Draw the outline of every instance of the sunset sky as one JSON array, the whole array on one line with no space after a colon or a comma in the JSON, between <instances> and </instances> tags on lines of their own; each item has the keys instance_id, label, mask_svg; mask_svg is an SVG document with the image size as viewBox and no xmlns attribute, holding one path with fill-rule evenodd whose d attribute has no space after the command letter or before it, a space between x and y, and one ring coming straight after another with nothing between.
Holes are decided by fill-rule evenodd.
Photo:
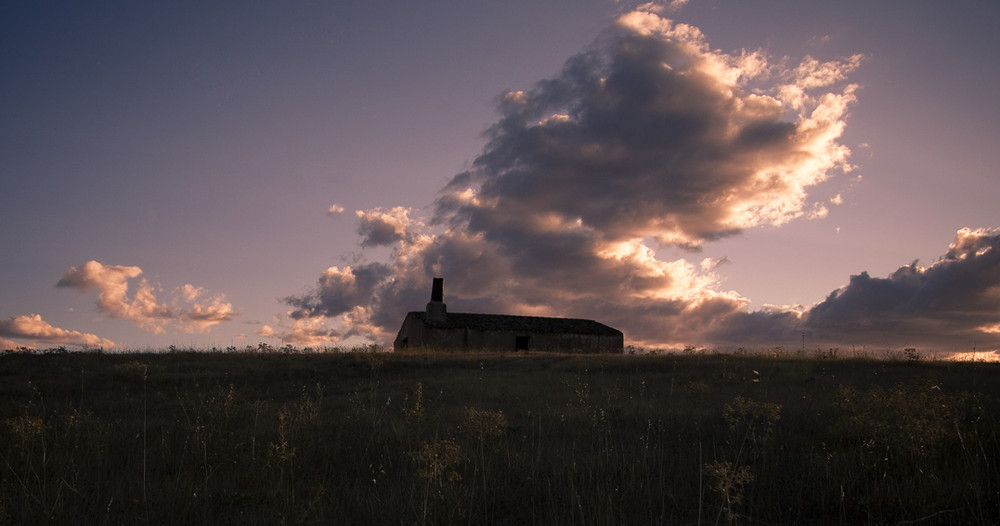
<instances>
[{"instance_id":1,"label":"sunset sky","mask_svg":"<svg viewBox=\"0 0 1000 526\"><path fill-rule=\"evenodd\" d=\"M628 344L650 347L899 349L994 350L1000 348L1000 110L995 93L1000 80L999 2L814 2L711 0L651 4L606 0L509 1L505 2L208 2L9 2L0 6L0 209L0 348L65 346L131 350L287 344L316 347L391 342L406 311L423 309L434 277L444 277L448 310L591 318L621 329Z\"/></svg>"}]
</instances>

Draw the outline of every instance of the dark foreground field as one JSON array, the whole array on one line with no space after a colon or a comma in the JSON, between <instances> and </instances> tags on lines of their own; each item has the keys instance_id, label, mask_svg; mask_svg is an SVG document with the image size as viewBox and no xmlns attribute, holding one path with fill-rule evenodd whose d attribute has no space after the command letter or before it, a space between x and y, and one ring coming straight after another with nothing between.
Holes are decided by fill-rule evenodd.
<instances>
[{"instance_id":1,"label":"dark foreground field","mask_svg":"<svg viewBox=\"0 0 1000 526\"><path fill-rule=\"evenodd\" d=\"M989 524L1000 522L1000 379L998 365L981 363L855 361L713 355L687 356L449 355L193 353L156 354L5 354L0 357L0 522L20 524L424 524L803 524Z\"/></svg>"}]
</instances>

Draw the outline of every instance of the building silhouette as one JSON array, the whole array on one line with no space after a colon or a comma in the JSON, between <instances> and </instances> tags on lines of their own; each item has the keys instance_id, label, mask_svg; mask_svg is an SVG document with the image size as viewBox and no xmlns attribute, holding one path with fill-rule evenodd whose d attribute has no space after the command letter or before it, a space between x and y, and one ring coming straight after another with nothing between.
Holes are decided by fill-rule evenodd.
<instances>
[{"instance_id":1,"label":"building silhouette","mask_svg":"<svg viewBox=\"0 0 1000 526\"><path fill-rule=\"evenodd\" d=\"M623 332L592 320L565 318L466 313L449 313L443 300L443 278L433 278L431 300L424 311L412 311L407 314L394 342L394 350L421 349L448 351L542 351L596 353L623 353Z\"/></svg>"}]
</instances>

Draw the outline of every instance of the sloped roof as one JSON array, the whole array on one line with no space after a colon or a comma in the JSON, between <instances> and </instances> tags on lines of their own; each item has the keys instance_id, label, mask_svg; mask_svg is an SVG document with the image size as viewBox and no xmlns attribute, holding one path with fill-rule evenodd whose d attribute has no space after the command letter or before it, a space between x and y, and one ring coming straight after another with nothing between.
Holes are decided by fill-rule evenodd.
<instances>
[{"instance_id":1,"label":"sloped roof","mask_svg":"<svg viewBox=\"0 0 1000 526\"><path fill-rule=\"evenodd\" d=\"M623 332L593 320L579 319L527 316L463 313L450 313L446 314L445 323L433 325L436 327L460 329L465 328L488 331L519 331L535 333L566 333L611 336L620 336ZM426 324L426 311L411 311L407 315L417 318Z\"/></svg>"}]
</instances>

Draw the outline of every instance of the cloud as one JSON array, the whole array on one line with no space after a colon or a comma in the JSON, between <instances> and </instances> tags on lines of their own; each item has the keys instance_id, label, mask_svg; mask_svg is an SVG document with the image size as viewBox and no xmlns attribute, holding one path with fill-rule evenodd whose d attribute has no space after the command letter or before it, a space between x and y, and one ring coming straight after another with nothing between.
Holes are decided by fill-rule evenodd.
<instances>
[{"instance_id":1,"label":"cloud","mask_svg":"<svg viewBox=\"0 0 1000 526\"><path fill-rule=\"evenodd\" d=\"M680 10L689 3L689 0L672 0L667 3L667 9L672 12L675 12Z\"/></svg>"},{"instance_id":2,"label":"cloud","mask_svg":"<svg viewBox=\"0 0 1000 526\"><path fill-rule=\"evenodd\" d=\"M111 348L116 344L110 340L98 337L97 335L54 327L37 314L13 317L0 320L0 347L10 349L23 346L5 338L14 338L36 342L43 345L67 345L100 348Z\"/></svg>"},{"instance_id":3,"label":"cloud","mask_svg":"<svg viewBox=\"0 0 1000 526\"><path fill-rule=\"evenodd\" d=\"M689 0L657 0L638 5L635 9L636 11L640 11L658 14L666 12L676 13L686 6L689 2Z\"/></svg>"},{"instance_id":4,"label":"cloud","mask_svg":"<svg viewBox=\"0 0 1000 526\"><path fill-rule=\"evenodd\" d=\"M178 310L177 321L186 332L207 332L212 327L223 322L232 320L234 316L238 315L230 303L225 301L222 295L210 298L208 303L195 303L184 309Z\"/></svg>"},{"instance_id":5,"label":"cloud","mask_svg":"<svg viewBox=\"0 0 1000 526\"><path fill-rule=\"evenodd\" d=\"M441 191L427 218L416 217L411 209L400 207L357 212L361 247L392 246L391 260L325 270L313 292L286 298L293 319L336 317L346 333L367 333L373 340L393 335L406 311L421 308L428 298L431 276L446 277L449 309L595 318L622 329L631 342L678 346L748 335L742 330L757 326L760 334L789 336L799 322L798 312L744 312L748 301L735 292L722 290L714 261L693 264L686 259L660 260L657 250L674 247L693 252L704 244L738 234L744 229L823 217L827 210L822 201L810 201L809 190L836 175L851 171L848 148L838 142L857 88L845 79L861 62L861 56L824 62L807 57L799 64L770 60L762 50L729 54L712 49L698 28L661 17L652 4L623 15L588 48L566 62L561 72L527 90L503 92L497 99L499 119L487 132L485 147L468 170L454 176Z\"/></svg>"},{"instance_id":6,"label":"cloud","mask_svg":"<svg viewBox=\"0 0 1000 526\"><path fill-rule=\"evenodd\" d=\"M342 214L345 210L343 206L339 204L335 203L330 205L328 209L327 214L333 216L338 216Z\"/></svg>"},{"instance_id":7,"label":"cloud","mask_svg":"<svg viewBox=\"0 0 1000 526\"><path fill-rule=\"evenodd\" d=\"M275 337L280 338L282 344L287 344L304 347L316 347L336 344L340 340L345 337L344 332L327 326L327 317L318 316L314 317L301 317L289 320L278 320L278 327L264 326L254 334L261 337Z\"/></svg>"},{"instance_id":8,"label":"cloud","mask_svg":"<svg viewBox=\"0 0 1000 526\"><path fill-rule=\"evenodd\" d=\"M650 237L660 243L694 247L758 225L779 225L808 214L807 189L826 180L833 172L849 170L848 150L836 141L842 132L848 104L854 100L854 86L796 100L801 111L794 121L785 120L789 109L778 97L785 86L794 85L805 95L823 82L769 65L760 52L732 56L711 51L699 29L637 10L620 18L604 46L572 58L558 77L540 83L530 92L509 92L500 98L501 120L490 130L490 142L471 170L454 178L446 190L454 194L439 201L439 213L488 231L493 222L576 222L601 238L617 241ZM770 88L772 95L757 93L749 83L774 75L786 82ZM827 63L809 69L850 70L848 66Z\"/></svg>"},{"instance_id":9,"label":"cloud","mask_svg":"<svg viewBox=\"0 0 1000 526\"><path fill-rule=\"evenodd\" d=\"M34 346L22 344L5 338L0 338L0 350L12 350L22 348L34 349Z\"/></svg>"},{"instance_id":10,"label":"cloud","mask_svg":"<svg viewBox=\"0 0 1000 526\"><path fill-rule=\"evenodd\" d=\"M886 278L873 278L866 271L852 277L847 285L835 291L808 312L804 325L810 336L819 340L846 340L859 345L906 346L969 350L975 344L981 348L997 348L1000 342L996 329L1000 323L1000 229L974 229L964 228L958 231L946 254L939 260L927 267L920 266L917 262L901 267Z\"/></svg>"},{"instance_id":11,"label":"cloud","mask_svg":"<svg viewBox=\"0 0 1000 526\"><path fill-rule=\"evenodd\" d=\"M330 267L320 276L316 289L310 294L302 296L285 298L285 302L296 309L291 314L292 319L301 319L320 316L332 317L346 313L358 304L370 301L376 287L391 274L388 266L380 263L369 263L356 267Z\"/></svg>"},{"instance_id":12,"label":"cloud","mask_svg":"<svg viewBox=\"0 0 1000 526\"><path fill-rule=\"evenodd\" d=\"M367 247L385 245L391 245L399 241L406 240L409 236L409 231L412 222L409 217L410 209L403 207L394 207L388 210L380 208L363 211L357 211L356 214L359 219L358 234L362 236L361 247Z\"/></svg>"},{"instance_id":13,"label":"cloud","mask_svg":"<svg viewBox=\"0 0 1000 526\"><path fill-rule=\"evenodd\" d=\"M282 342L288 344L312 347L336 342L341 336L340 332L326 327L324 318L302 318L293 321L290 331L282 335Z\"/></svg>"},{"instance_id":14,"label":"cloud","mask_svg":"<svg viewBox=\"0 0 1000 526\"><path fill-rule=\"evenodd\" d=\"M176 290L173 299L165 304L157 300L155 288L144 277L140 280L133 295L129 298L129 280L141 277L142 270L135 266L105 265L97 261L90 261L79 267L72 267L61 277L56 286L87 292L94 289L98 290L97 306L99 311L111 317L129 320L146 330L159 334L164 333L166 324L175 323L185 332L205 332L215 325L230 320L238 314L221 294L202 299L204 289L187 283Z\"/></svg>"}]
</instances>

